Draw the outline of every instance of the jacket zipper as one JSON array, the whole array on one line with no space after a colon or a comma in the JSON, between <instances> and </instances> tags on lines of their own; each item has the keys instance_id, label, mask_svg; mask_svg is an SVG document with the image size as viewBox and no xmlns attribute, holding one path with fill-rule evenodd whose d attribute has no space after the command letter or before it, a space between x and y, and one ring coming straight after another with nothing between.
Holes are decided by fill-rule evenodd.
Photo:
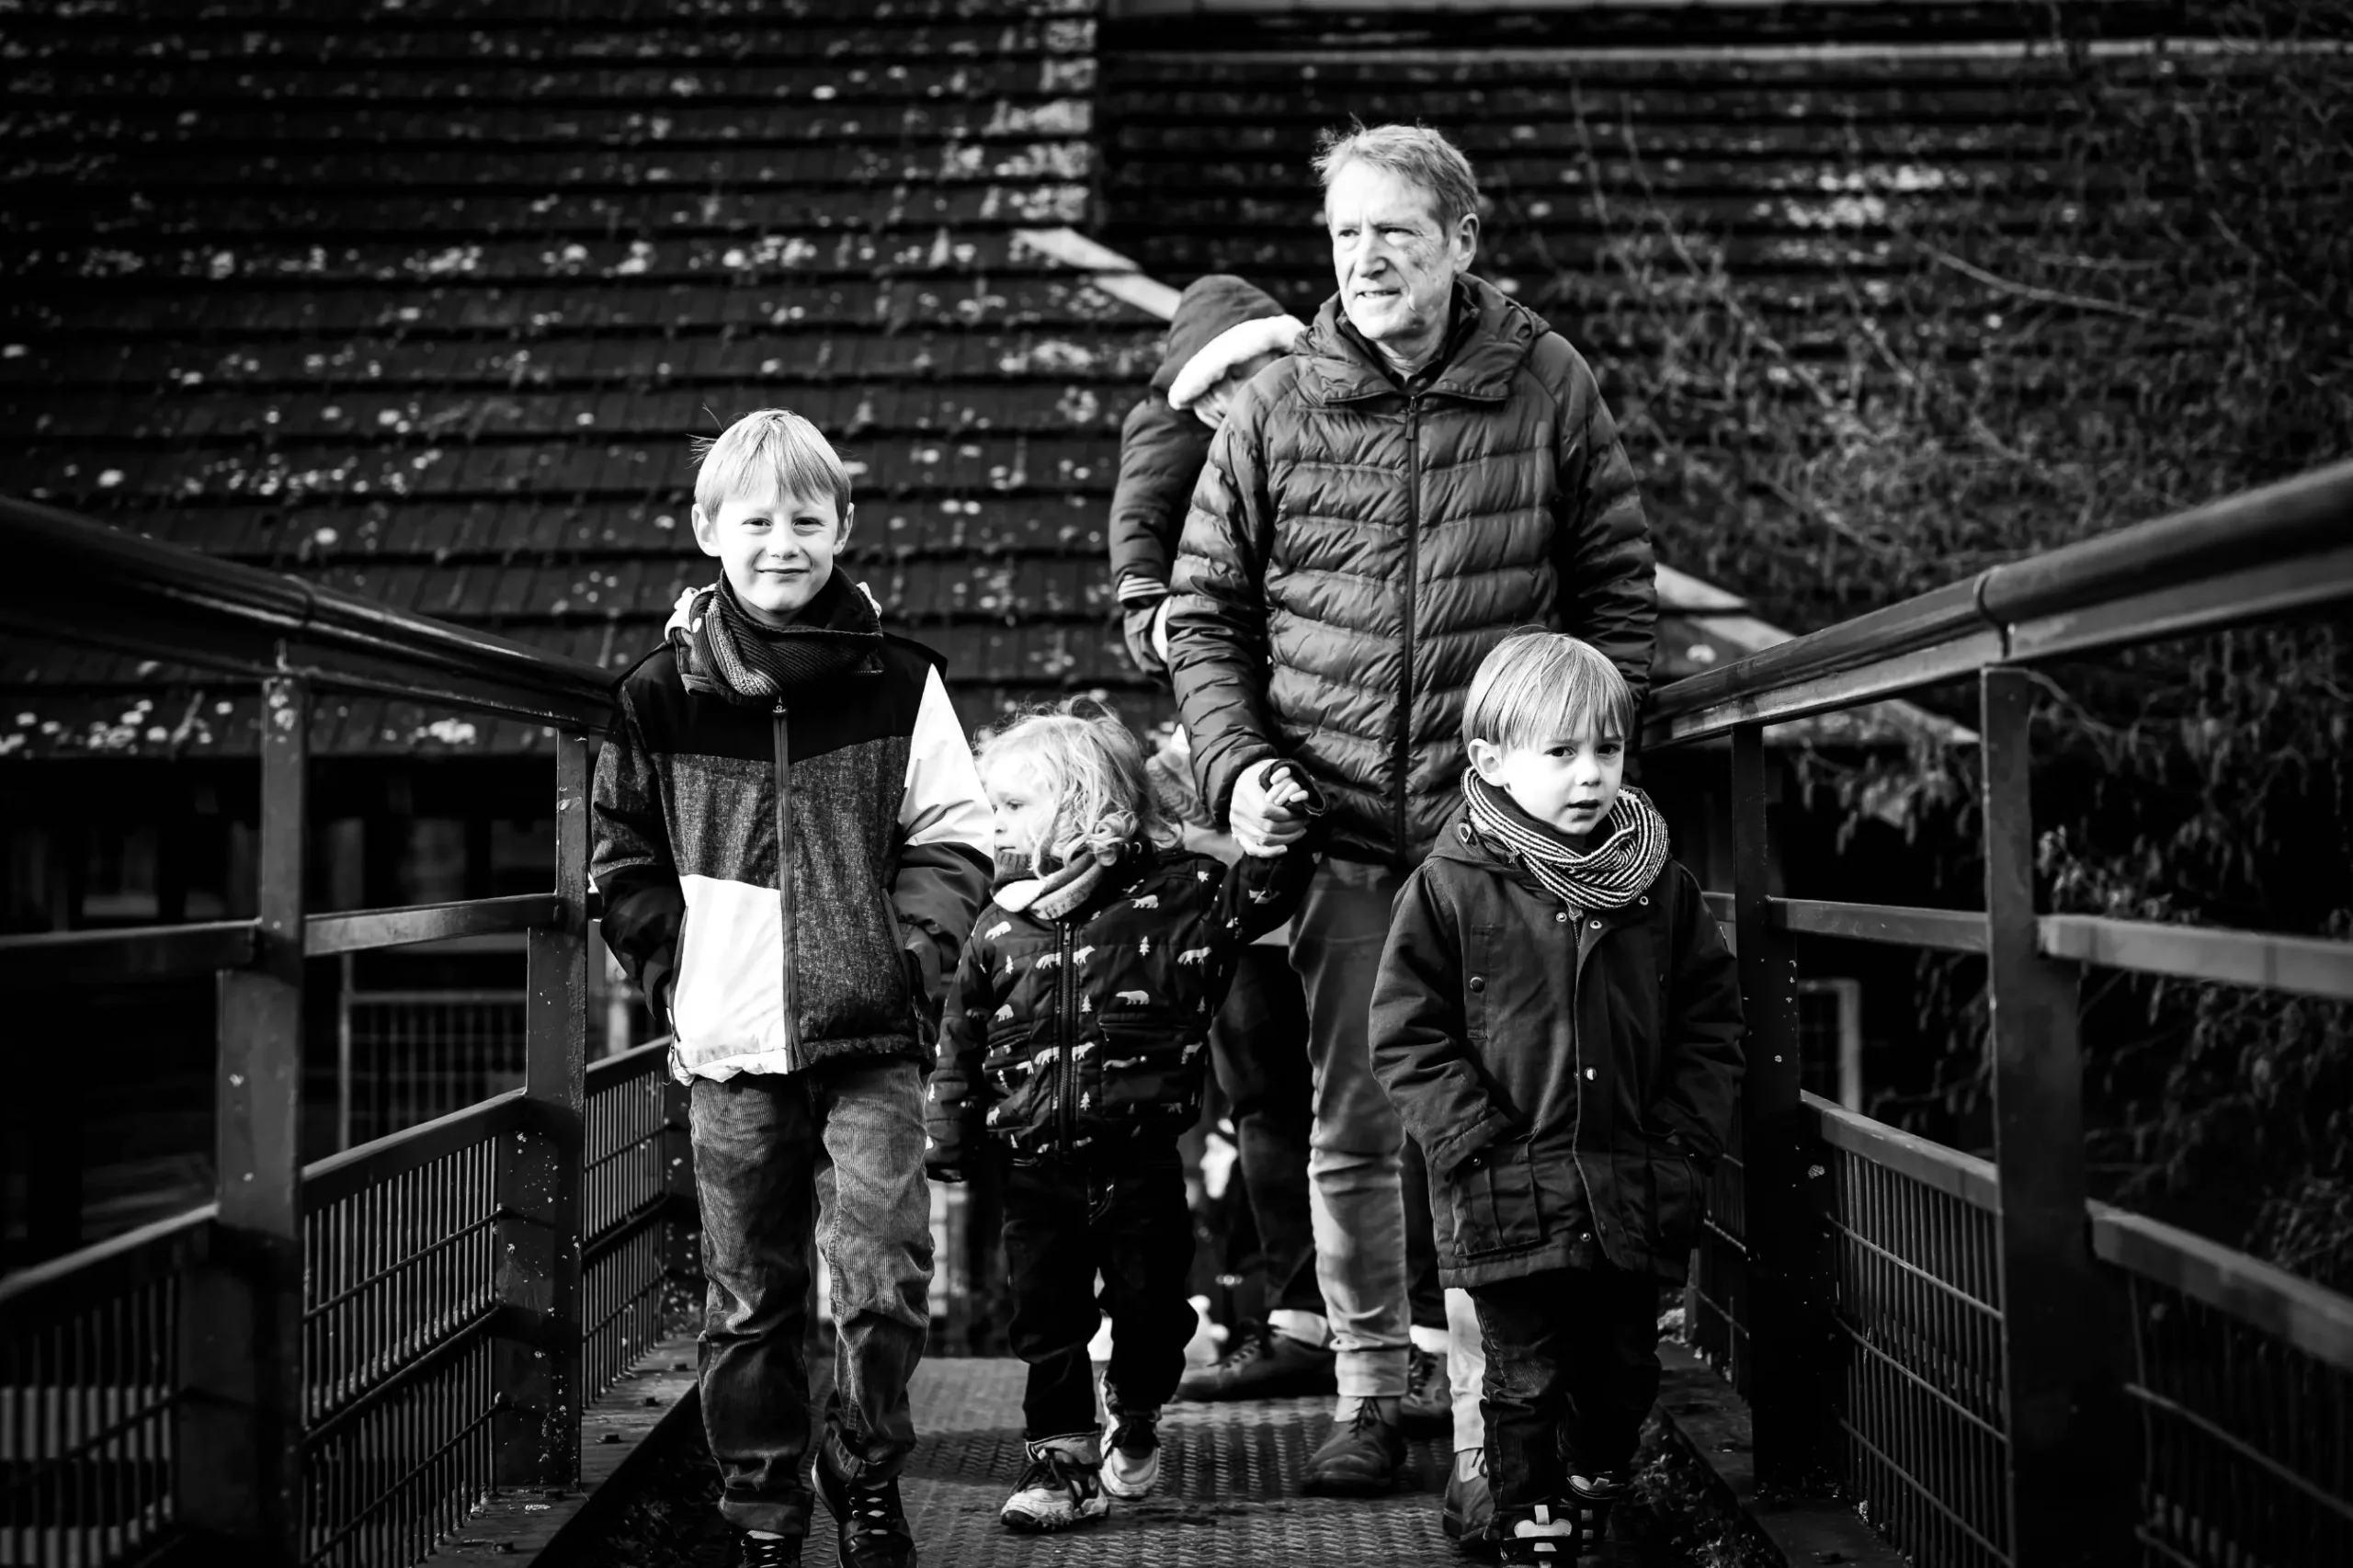
<instances>
[{"instance_id":1,"label":"jacket zipper","mask_svg":"<svg viewBox=\"0 0 2353 1568\"><path fill-rule=\"evenodd\" d=\"M1407 397L1407 453L1408 516L1404 590L1403 653L1394 758L1396 783L1394 801L1394 853L1402 858L1408 853L1410 843L1407 825L1412 741L1412 693L1414 678L1415 592L1418 563L1418 396Z\"/></svg>"},{"instance_id":2,"label":"jacket zipper","mask_svg":"<svg viewBox=\"0 0 2353 1568\"><path fill-rule=\"evenodd\" d=\"M1597 1197L1597 1189L1577 1152L1577 1141L1581 1135L1586 1081L1582 1062L1582 1030L1577 1022L1578 1000L1582 986L1582 971L1591 950L1584 937L1586 917L1582 912L1572 910L1569 929L1572 949L1570 968L1571 982L1567 1010L1572 1032L1572 1062L1574 1099L1569 1148L1571 1159L1586 1195L1588 1214L1597 1237L1605 1226Z\"/></svg>"},{"instance_id":3,"label":"jacket zipper","mask_svg":"<svg viewBox=\"0 0 2353 1568\"><path fill-rule=\"evenodd\" d=\"M1066 1153L1074 1148L1076 1064L1074 1055L1072 1013L1075 1004L1075 983L1071 972L1074 966L1073 926L1065 920L1060 924L1060 962L1058 966L1058 1024L1061 1077L1057 1099L1062 1143Z\"/></svg>"},{"instance_id":4,"label":"jacket zipper","mask_svg":"<svg viewBox=\"0 0 2353 1568\"><path fill-rule=\"evenodd\" d=\"M778 844L781 926L781 999L788 1072L800 1068L797 1031L797 954L791 851L792 805L790 776L790 754L788 709L780 697L771 711L776 796L775 825Z\"/></svg>"}]
</instances>

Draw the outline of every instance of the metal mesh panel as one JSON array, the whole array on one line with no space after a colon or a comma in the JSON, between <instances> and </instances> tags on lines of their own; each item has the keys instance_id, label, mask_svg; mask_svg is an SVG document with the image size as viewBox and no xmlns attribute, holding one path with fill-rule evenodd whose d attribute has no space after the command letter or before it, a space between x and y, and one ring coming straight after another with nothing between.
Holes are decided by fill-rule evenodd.
<instances>
[{"instance_id":1,"label":"metal mesh panel","mask_svg":"<svg viewBox=\"0 0 2353 1568\"><path fill-rule=\"evenodd\" d=\"M1880 1532L1922 1565L1995 1568L2007 1561L2009 1529L1995 1223L1991 1208L1869 1154L1825 1142L1816 1147L1830 1266L1827 1313L1836 1374L1828 1390L1843 1480ZM1937 1149L1935 1155L1974 1165L1957 1153Z\"/></svg>"},{"instance_id":2,"label":"metal mesh panel","mask_svg":"<svg viewBox=\"0 0 2353 1568\"><path fill-rule=\"evenodd\" d=\"M521 991L419 991L349 994L344 1004L350 1054L350 1137L355 1142L370 1141L457 1110L522 1085L528 1003Z\"/></svg>"},{"instance_id":3,"label":"metal mesh panel","mask_svg":"<svg viewBox=\"0 0 2353 1568\"><path fill-rule=\"evenodd\" d=\"M1733 1151L1721 1159L1711 1178L1704 1227L1694 1257L1686 1300L1688 1340L1745 1396L1748 1392L1748 1259L1745 1241L1745 1176L1735 1123Z\"/></svg>"},{"instance_id":4,"label":"metal mesh panel","mask_svg":"<svg viewBox=\"0 0 2353 1568\"><path fill-rule=\"evenodd\" d=\"M449 1130L455 1146L401 1169L372 1171L368 1166L423 1153L400 1142L365 1154L347 1178L319 1188L321 1199L305 1218L305 1543L310 1562L387 1565L411 1561L462 1517L467 1501L491 1485L494 1384L489 1328L496 1305L497 1142L512 1121L492 1110Z\"/></svg>"},{"instance_id":5,"label":"metal mesh panel","mask_svg":"<svg viewBox=\"0 0 2353 1568\"><path fill-rule=\"evenodd\" d=\"M2144 1460L2141 1539L2148 1568L2353 1562L2353 1374L2160 1282L2127 1272L2123 1276L2132 1316L2133 1378L2127 1390L2142 1418Z\"/></svg>"},{"instance_id":6,"label":"metal mesh panel","mask_svg":"<svg viewBox=\"0 0 2353 1568\"><path fill-rule=\"evenodd\" d=\"M597 1398L656 1340L690 1298L699 1302L690 1280L690 1248L683 1218L672 1208L673 1194L692 1190L686 1158L684 1091L667 1075L665 1049L657 1044L593 1067L586 1099L582 1204L585 1261L582 1289L582 1385L585 1398Z\"/></svg>"},{"instance_id":7,"label":"metal mesh panel","mask_svg":"<svg viewBox=\"0 0 2353 1568\"><path fill-rule=\"evenodd\" d=\"M119 1283L98 1282L36 1327L15 1316L0 1340L0 1562L71 1568L126 1560L155 1542L171 1526L173 1426L180 1387L176 1350L188 1239L210 1223L207 1213L150 1230L152 1257Z\"/></svg>"},{"instance_id":8,"label":"metal mesh panel","mask_svg":"<svg viewBox=\"0 0 2353 1568\"><path fill-rule=\"evenodd\" d=\"M489 1490L493 1470L496 1349L488 1335L474 1329L446 1342L399 1381L308 1437L304 1471L306 1562L371 1568L415 1562L431 1551L436 1541L461 1524L473 1499Z\"/></svg>"}]
</instances>

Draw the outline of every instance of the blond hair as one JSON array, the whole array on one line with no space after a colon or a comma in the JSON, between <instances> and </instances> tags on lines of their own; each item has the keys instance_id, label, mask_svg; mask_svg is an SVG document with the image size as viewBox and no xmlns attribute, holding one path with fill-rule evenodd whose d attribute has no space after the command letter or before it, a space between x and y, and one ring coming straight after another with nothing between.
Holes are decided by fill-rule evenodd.
<instances>
[{"instance_id":1,"label":"blond hair","mask_svg":"<svg viewBox=\"0 0 2353 1568\"><path fill-rule=\"evenodd\" d=\"M1428 192L1442 231L1451 233L1465 217L1478 214L1479 199L1475 174L1467 157L1440 132L1424 126L1392 123L1369 128L1352 118L1349 131L1325 130L1318 135L1318 148L1312 165L1326 191L1347 164L1361 161L1387 171Z\"/></svg>"},{"instance_id":2,"label":"blond hair","mask_svg":"<svg viewBox=\"0 0 2353 1568\"><path fill-rule=\"evenodd\" d=\"M1516 632L1498 644L1483 659L1470 687L1462 723L1463 741L1482 740L1505 750L1592 733L1631 741L1637 704L1631 687L1613 662L1590 644L1567 634L1539 631Z\"/></svg>"},{"instance_id":3,"label":"blond hair","mask_svg":"<svg viewBox=\"0 0 2353 1568\"><path fill-rule=\"evenodd\" d=\"M1055 798L1055 811L1037 842L1017 846L1033 869L1042 870L1048 858L1068 863L1083 851L1108 859L1132 838L1165 845L1174 837L1149 787L1144 753L1136 736L1108 707L1086 699L1074 699L1054 707L1020 713L983 740L976 758L982 769L1026 760L1037 768L1044 791Z\"/></svg>"},{"instance_id":4,"label":"blond hair","mask_svg":"<svg viewBox=\"0 0 2353 1568\"><path fill-rule=\"evenodd\" d=\"M839 514L846 517L851 506L851 482L844 463L813 422L791 411L770 408L745 415L714 438L695 437L689 440L698 470L694 500L708 515L715 515L725 500L745 496L766 497L770 483L786 495L803 498L830 494Z\"/></svg>"}]
</instances>

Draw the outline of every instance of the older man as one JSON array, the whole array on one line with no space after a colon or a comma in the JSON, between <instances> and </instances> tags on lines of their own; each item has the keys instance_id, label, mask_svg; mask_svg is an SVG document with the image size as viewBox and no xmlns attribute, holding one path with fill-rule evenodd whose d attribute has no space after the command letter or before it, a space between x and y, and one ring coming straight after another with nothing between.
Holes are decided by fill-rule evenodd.
<instances>
[{"instance_id":1,"label":"older man","mask_svg":"<svg viewBox=\"0 0 2353 1568\"><path fill-rule=\"evenodd\" d=\"M1643 692L1654 644L1654 562L1631 472L1587 364L1544 320L1469 273L1479 233L1475 179L1467 159L1435 131L1389 124L1327 137L1316 160L1337 284L1297 352L1257 375L1231 407L1193 497L1172 583L1168 659L1204 801L1249 846L1288 846L1306 825L1268 805L1265 773L1281 756L1303 763L1332 803L1331 850L1294 925L1290 956L1307 994L1315 1101L1310 1173L1318 1272L1337 1358L1336 1419L1307 1466L1310 1489L1349 1494L1386 1491L1404 1449L1397 1418L1409 1346L1400 1120L1371 1074L1367 1037L1370 996L1396 891L1458 795L1466 756L1458 733L1469 682L1483 656L1514 628L1534 622L1572 632L1599 646Z\"/></svg>"}]
</instances>

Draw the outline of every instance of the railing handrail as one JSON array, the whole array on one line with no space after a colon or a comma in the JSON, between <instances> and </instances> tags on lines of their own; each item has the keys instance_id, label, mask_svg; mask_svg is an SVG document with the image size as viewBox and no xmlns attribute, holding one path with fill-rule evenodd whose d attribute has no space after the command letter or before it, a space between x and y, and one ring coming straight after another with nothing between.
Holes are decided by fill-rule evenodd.
<instances>
[{"instance_id":1,"label":"railing handrail","mask_svg":"<svg viewBox=\"0 0 2353 1568\"><path fill-rule=\"evenodd\" d=\"M74 1314L85 1302L119 1296L141 1286L186 1273L210 1253L218 1205L207 1203L148 1223L78 1250L0 1276L0 1342L30 1333L38 1325Z\"/></svg>"},{"instance_id":2,"label":"railing handrail","mask_svg":"<svg viewBox=\"0 0 2353 1568\"><path fill-rule=\"evenodd\" d=\"M2174 514L2025 557L1666 686L1650 698L1646 740L1654 745L1706 739L1756 718L1787 719L1847 707L2001 664L2136 642L2245 619L2353 593L2353 460L2347 460ZM2255 574L2315 556L2330 557L2334 571L2268 580ZM2106 606L2124 612L2109 621L2086 625L2086 613ZM2166 596L2207 588L2196 603L2168 602Z\"/></svg>"},{"instance_id":3,"label":"railing handrail","mask_svg":"<svg viewBox=\"0 0 2353 1568\"><path fill-rule=\"evenodd\" d=\"M11 570L0 583L0 625L245 676L305 674L323 685L371 691L601 733L610 717L612 674L596 665L470 628L391 608L370 598L141 536L49 506L0 495L0 524L10 539ZM59 584L106 584L103 593L60 594Z\"/></svg>"},{"instance_id":4,"label":"railing handrail","mask_svg":"<svg viewBox=\"0 0 2353 1568\"><path fill-rule=\"evenodd\" d=\"M2353 1299L2238 1250L2144 1215L2097 1201L2089 1206L2093 1251L2112 1265L2205 1304L2340 1369L2353 1369Z\"/></svg>"}]
</instances>

